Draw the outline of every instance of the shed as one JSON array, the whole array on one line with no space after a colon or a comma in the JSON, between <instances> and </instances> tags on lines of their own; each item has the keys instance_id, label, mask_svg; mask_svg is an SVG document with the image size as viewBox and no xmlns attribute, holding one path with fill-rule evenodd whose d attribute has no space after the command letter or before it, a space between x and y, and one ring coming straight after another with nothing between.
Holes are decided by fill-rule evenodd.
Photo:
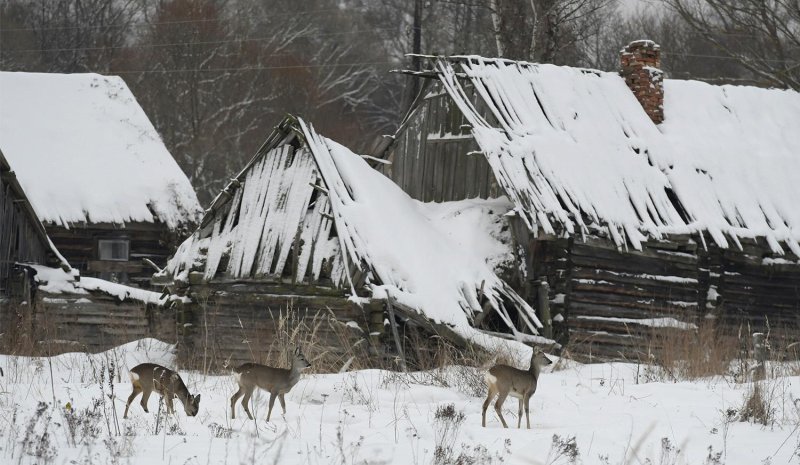
<instances>
[{"instance_id":1,"label":"shed","mask_svg":"<svg viewBox=\"0 0 800 465\"><path fill-rule=\"evenodd\" d=\"M255 156L213 201L196 232L181 245L164 270L153 279L167 285L173 293L190 295L194 302L201 302L189 323L199 334L196 345L203 344L212 364L260 359L279 336L284 317L316 334L316 349L323 353L340 354L360 345L368 347L371 355L403 354L399 335L387 336L398 320L409 321L458 345L474 345L492 351L509 348L523 355L531 350L520 342L551 342L537 335L540 324L532 308L496 274L487 260L486 248L468 244L493 242L487 233L475 227L454 238L432 219L428 210L367 164L364 158L316 132L302 120L288 117L276 128ZM476 329L480 314L497 311L504 327ZM399 344L385 347L384 338Z\"/></svg>"},{"instance_id":2,"label":"shed","mask_svg":"<svg viewBox=\"0 0 800 465\"><path fill-rule=\"evenodd\" d=\"M146 258L163 265L173 245L197 223L201 210L189 180L169 153L144 112L123 80L118 77L93 74L56 74L0 72L0 148L15 171L19 184L25 191L35 212L55 245L83 276L95 276L122 282L145 283L153 271L142 262Z\"/></svg>"},{"instance_id":3,"label":"shed","mask_svg":"<svg viewBox=\"0 0 800 465\"><path fill-rule=\"evenodd\" d=\"M794 91L738 86L715 86L700 82L664 79L659 67L659 46L649 41L638 41L623 49L620 73L470 56L443 57L427 56L427 71L409 73L427 81L395 136L378 155L392 164L381 165L384 172L415 199L439 201L506 195L513 201L514 228L521 259L515 286L530 301L547 300L550 304L556 339L580 352L609 357L627 356L650 344L653 328L691 328L706 318L745 323L758 327L796 327L800 308L800 211L795 206L800 198L800 94Z\"/></svg>"}]
</instances>

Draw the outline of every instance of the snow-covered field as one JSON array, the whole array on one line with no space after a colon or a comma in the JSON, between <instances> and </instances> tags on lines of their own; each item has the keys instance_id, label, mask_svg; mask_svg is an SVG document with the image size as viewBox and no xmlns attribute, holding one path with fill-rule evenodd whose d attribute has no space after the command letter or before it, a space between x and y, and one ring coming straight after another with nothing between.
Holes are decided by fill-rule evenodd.
<instances>
[{"instance_id":1,"label":"snow-covered field","mask_svg":"<svg viewBox=\"0 0 800 465\"><path fill-rule=\"evenodd\" d=\"M232 376L207 376L194 372L181 372L191 392L203 393L198 416L187 417L177 402L175 418L158 417L158 395L150 397L150 414L144 412L136 401L127 420L121 419L125 400L131 391L126 369L146 360L172 365L171 347L155 340L143 340L97 355L67 354L48 359L0 356L4 376L0 378L0 463L46 463L69 464L98 463L230 464L249 463L373 464L488 463L535 464L738 464L742 465L800 463L798 427L800 419L794 400L800 397L800 377L785 376L767 381L763 388L774 418L769 426L736 421L750 386L721 378L679 383L645 382L653 371L631 364L563 364L555 373L546 368L531 404L532 430L504 429L490 408L487 428L481 428L482 376L477 370L455 367L428 373L400 374L376 370L304 376L287 397L288 413L283 417L277 402L271 423L265 421L267 395L255 396L257 421L248 421L240 406L236 420L230 420L229 397L235 391ZM516 426L516 399L507 400L505 418ZM120 375L109 384L108 369L113 364Z\"/></svg>"}]
</instances>

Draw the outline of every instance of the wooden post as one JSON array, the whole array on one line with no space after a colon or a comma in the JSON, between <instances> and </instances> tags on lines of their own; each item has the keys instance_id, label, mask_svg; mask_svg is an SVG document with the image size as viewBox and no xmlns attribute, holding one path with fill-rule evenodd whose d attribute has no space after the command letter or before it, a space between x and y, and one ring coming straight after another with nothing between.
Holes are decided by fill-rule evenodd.
<instances>
[{"instance_id":1,"label":"wooden post","mask_svg":"<svg viewBox=\"0 0 800 465\"><path fill-rule=\"evenodd\" d=\"M753 372L753 381L757 381L765 379L766 375L766 363L767 355L766 334L758 332L752 334L753 342L753 356L756 361L756 365Z\"/></svg>"},{"instance_id":2,"label":"wooden post","mask_svg":"<svg viewBox=\"0 0 800 465\"><path fill-rule=\"evenodd\" d=\"M384 317L383 305L377 305L379 301L372 301L363 308L367 314L368 326L368 338L370 342L370 350L373 355L383 355L383 351L381 349L381 335L385 333L385 328L383 323Z\"/></svg>"},{"instance_id":3,"label":"wooden post","mask_svg":"<svg viewBox=\"0 0 800 465\"><path fill-rule=\"evenodd\" d=\"M544 279L539 283L538 296L538 303L539 317L543 326L542 335L547 338L552 339L553 334L552 322L549 305L549 285Z\"/></svg>"},{"instance_id":4,"label":"wooden post","mask_svg":"<svg viewBox=\"0 0 800 465\"><path fill-rule=\"evenodd\" d=\"M393 336L399 356L401 369L403 372L407 372L407 368L406 361L402 347L402 346L397 328L397 322L396 324L394 309L392 303L392 298L391 294L387 293L387 308L389 316L390 325L391 327Z\"/></svg>"}]
</instances>

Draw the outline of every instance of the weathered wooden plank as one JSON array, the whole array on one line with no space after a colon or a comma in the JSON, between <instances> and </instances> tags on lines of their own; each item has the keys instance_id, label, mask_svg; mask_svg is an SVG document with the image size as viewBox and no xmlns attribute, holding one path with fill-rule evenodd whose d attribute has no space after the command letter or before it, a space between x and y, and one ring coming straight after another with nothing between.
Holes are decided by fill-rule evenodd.
<instances>
[{"instance_id":1,"label":"weathered wooden plank","mask_svg":"<svg viewBox=\"0 0 800 465\"><path fill-rule=\"evenodd\" d=\"M647 308L637 307L630 305L623 306L618 304L612 305L606 302L596 301L588 299L584 300L576 296L571 296L569 311L570 317L570 322L575 318L579 316L588 316L630 318L660 318L665 317L684 318L696 315L697 309L685 309L673 307L666 307L660 306Z\"/></svg>"},{"instance_id":2,"label":"weathered wooden plank","mask_svg":"<svg viewBox=\"0 0 800 465\"><path fill-rule=\"evenodd\" d=\"M571 293L571 303L582 302L593 303L615 307L624 308L640 309L645 312L657 309L663 311L677 312L696 311L698 307L695 300L689 301L685 301L668 299L646 298L634 297L609 293L591 292L582 291Z\"/></svg>"},{"instance_id":3,"label":"weathered wooden plank","mask_svg":"<svg viewBox=\"0 0 800 465\"><path fill-rule=\"evenodd\" d=\"M598 255L592 255L591 251L585 249L582 254L572 253L571 260L575 266L581 266L596 269L605 269L605 270L668 276L670 275L682 277L690 276L694 277L697 273L697 269L696 265L685 265L670 263L664 260L633 255L618 255L614 258L602 258Z\"/></svg>"},{"instance_id":4,"label":"weathered wooden plank","mask_svg":"<svg viewBox=\"0 0 800 465\"><path fill-rule=\"evenodd\" d=\"M329 286L285 283L274 279L268 280L223 280L215 279L215 280L204 284L200 286L195 286L194 290L205 292L224 292L236 294L255 294L282 295L325 296L334 297L345 297L342 290Z\"/></svg>"}]
</instances>

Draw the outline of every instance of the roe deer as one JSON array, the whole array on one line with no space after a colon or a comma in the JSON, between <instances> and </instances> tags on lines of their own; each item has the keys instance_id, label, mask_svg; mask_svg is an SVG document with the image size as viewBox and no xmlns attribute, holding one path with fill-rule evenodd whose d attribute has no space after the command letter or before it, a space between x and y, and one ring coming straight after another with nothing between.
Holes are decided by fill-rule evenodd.
<instances>
[{"instance_id":1,"label":"roe deer","mask_svg":"<svg viewBox=\"0 0 800 465\"><path fill-rule=\"evenodd\" d=\"M195 416L199 411L200 394L195 396L190 393L178 373L162 366L150 363L143 363L130 370L129 374L134 390L128 398L123 418L127 418L129 407L134 398L142 393L141 404L145 412L149 412L147 405L150 394L154 391L161 395L165 402L168 413L174 413L173 398L177 397L182 403L187 416Z\"/></svg>"},{"instance_id":2,"label":"roe deer","mask_svg":"<svg viewBox=\"0 0 800 465\"><path fill-rule=\"evenodd\" d=\"M529 400L536 390L541 367L552 363L538 347L534 347L530 367L527 371L506 365L500 364L495 365L486 373L485 377L488 387L487 397L483 404L482 419L482 426L486 428L486 411L494 396L499 395L495 404L495 409L504 427L508 428L501 411L504 402L509 394L519 399L518 428L521 427L523 404L527 421L527 428L530 429Z\"/></svg>"},{"instance_id":3,"label":"roe deer","mask_svg":"<svg viewBox=\"0 0 800 465\"><path fill-rule=\"evenodd\" d=\"M254 363L246 363L234 369L234 376L239 386L238 390L231 398L231 418L235 420L235 413L236 401L243 396L241 403L249 418L253 419L249 407L249 401L256 386L270 393L267 421L269 421L276 397L278 397L284 414L286 413L285 396L299 380L301 372L311 366L297 347L293 353L290 369L282 369Z\"/></svg>"}]
</instances>

